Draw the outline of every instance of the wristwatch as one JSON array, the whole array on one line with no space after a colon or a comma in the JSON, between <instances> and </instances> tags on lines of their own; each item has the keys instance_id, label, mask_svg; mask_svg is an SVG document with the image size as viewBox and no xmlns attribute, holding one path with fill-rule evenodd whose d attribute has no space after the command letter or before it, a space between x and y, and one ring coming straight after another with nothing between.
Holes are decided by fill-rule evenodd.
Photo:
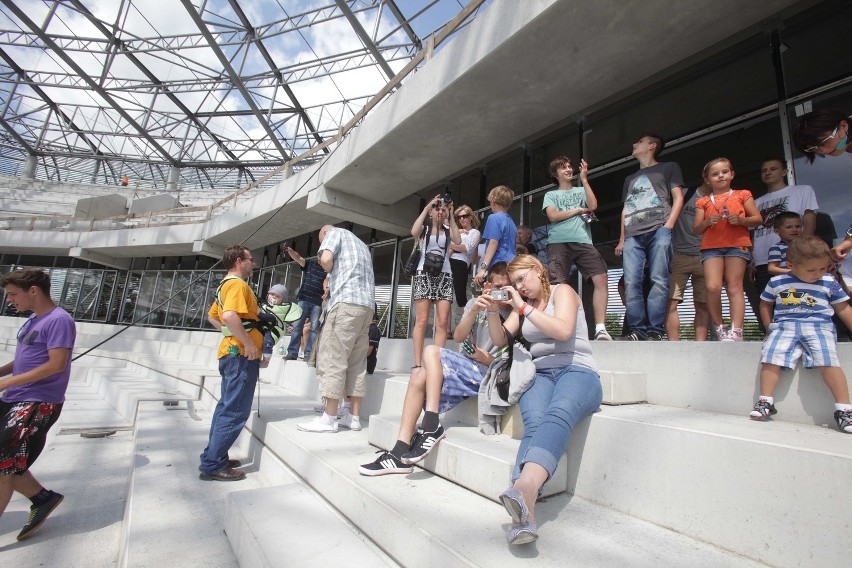
<instances>
[{"instance_id":1,"label":"wristwatch","mask_svg":"<svg viewBox=\"0 0 852 568\"><path fill-rule=\"evenodd\" d=\"M848 238L852 238L852 226L850 226L850 227L846 232L846 237Z\"/></svg>"},{"instance_id":2,"label":"wristwatch","mask_svg":"<svg viewBox=\"0 0 852 568\"><path fill-rule=\"evenodd\" d=\"M487 264L483 262L479 266L479 268L483 270L487 270L488 266ZM852 227L850 227L850 231L852 231Z\"/></svg>"}]
</instances>

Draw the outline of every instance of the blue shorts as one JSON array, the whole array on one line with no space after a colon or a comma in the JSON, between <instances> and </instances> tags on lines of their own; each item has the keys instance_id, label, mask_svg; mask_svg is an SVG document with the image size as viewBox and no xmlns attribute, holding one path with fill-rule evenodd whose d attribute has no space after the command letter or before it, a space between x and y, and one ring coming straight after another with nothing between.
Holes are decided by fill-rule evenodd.
<instances>
[{"instance_id":1,"label":"blue shorts","mask_svg":"<svg viewBox=\"0 0 852 568\"><path fill-rule=\"evenodd\" d=\"M761 355L761 363L767 363L794 370L799 359L803 357L803 366L808 369L816 367L840 367L836 351L836 328L832 322L786 322L773 322L768 329L769 334L764 342Z\"/></svg>"},{"instance_id":2,"label":"blue shorts","mask_svg":"<svg viewBox=\"0 0 852 568\"><path fill-rule=\"evenodd\" d=\"M701 261L703 262L711 258L728 257L735 257L742 258L748 263L751 259L751 255L749 249L746 247L730 247L726 248L718 248L701 250Z\"/></svg>"},{"instance_id":3,"label":"blue shorts","mask_svg":"<svg viewBox=\"0 0 852 568\"><path fill-rule=\"evenodd\" d=\"M462 353L441 347L440 354L443 376L443 380L438 413L444 413L470 397L477 397L480 385L487 371L488 367L477 362Z\"/></svg>"}]
</instances>

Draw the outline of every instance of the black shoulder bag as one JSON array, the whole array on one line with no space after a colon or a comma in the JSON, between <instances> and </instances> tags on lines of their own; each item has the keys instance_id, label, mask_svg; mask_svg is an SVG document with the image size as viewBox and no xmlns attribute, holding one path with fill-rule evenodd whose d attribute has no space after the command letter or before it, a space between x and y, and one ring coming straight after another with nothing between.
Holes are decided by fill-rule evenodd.
<instances>
[{"instance_id":1,"label":"black shoulder bag","mask_svg":"<svg viewBox=\"0 0 852 568\"><path fill-rule=\"evenodd\" d=\"M403 267L402 272L405 277L410 277L414 275L419 264L421 256L420 243L424 235L428 235L428 227L424 227L420 237L415 243L415 245L411 253Z\"/></svg>"},{"instance_id":2,"label":"black shoulder bag","mask_svg":"<svg viewBox=\"0 0 852 568\"><path fill-rule=\"evenodd\" d=\"M445 235L445 244L443 254L432 252L426 254L423 263L423 271L433 276L440 275L443 270L444 260L446 257L450 240L449 231L448 227L444 227ZM427 248L428 246L429 233L431 229L431 224L427 226L426 241ZM436 244L437 242L437 235L436 237Z\"/></svg>"}]
</instances>

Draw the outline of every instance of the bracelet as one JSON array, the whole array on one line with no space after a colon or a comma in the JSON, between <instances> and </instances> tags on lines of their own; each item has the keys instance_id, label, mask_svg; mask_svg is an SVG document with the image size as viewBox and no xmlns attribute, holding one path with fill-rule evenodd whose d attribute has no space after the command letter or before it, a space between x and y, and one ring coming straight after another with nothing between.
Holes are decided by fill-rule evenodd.
<instances>
[{"instance_id":1,"label":"bracelet","mask_svg":"<svg viewBox=\"0 0 852 568\"><path fill-rule=\"evenodd\" d=\"M519 316L524 316L526 309L528 306L528 304L523 304L522 306L518 308L518 312Z\"/></svg>"},{"instance_id":2,"label":"bracelet","mask_svg":"<svg viewBox=\"0 0 852 568\"><path fill-rule=\"evenodd\" d=\"M487 310L486 309L487 313L493 314L495 314L499 313L499 310Z\"/></svg>"}]
</instances>

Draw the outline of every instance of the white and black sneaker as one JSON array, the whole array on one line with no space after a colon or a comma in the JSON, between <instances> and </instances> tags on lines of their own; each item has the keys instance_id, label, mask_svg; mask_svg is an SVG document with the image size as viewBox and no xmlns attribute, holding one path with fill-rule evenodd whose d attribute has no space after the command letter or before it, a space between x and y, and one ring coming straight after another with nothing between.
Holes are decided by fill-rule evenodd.
<instances>
[{"instance_id":1,"label":"white and black sneaker","mask_svg":"<svg viewBox=\"0 0 852 568\"><path fill-rule=\"evenodd\" d=\"M604 329L600 329L602 330L597 331L594 337L594 340L599 341L612 341L612 336Z\"/></svg>"},{"instance_id":2,"label":"white and black sneaker","mask_svg":"<svg viewBox=\"0 0 852 568\"><path fill-rule=\"evenodd\" d=\"M445 435L444 428L439 424L438 428L433 432L428 432L418 431L417 435L413 441L411 449L401 456L401 461L405 464L414 464L419 462L424 459Z\"/></svg>"},{"instance_id":3,"label":"white and black sneaker","mask_svg":"<svg viewBox=\"0 0 852 568\"><path fill-rule=\"evenodd\" d=\"M360 466L359 471L361 475L370 476L376 476L388 474L405 474L413 472L413 466L403 464L398 458L389 452L381 450L377 452L381 454L374 462Z\"/></svg>"},{"instance_id":4,"label":"white and black sneaker","mask_svg":"<svg viewBox=\"0 0 852 568\"><path fill-rule=\"evenodd\" d=\"M835 410L834 416L838 429L842 432L852 434L852 411L848 410Z\"/></svg>"}]
</instances>

